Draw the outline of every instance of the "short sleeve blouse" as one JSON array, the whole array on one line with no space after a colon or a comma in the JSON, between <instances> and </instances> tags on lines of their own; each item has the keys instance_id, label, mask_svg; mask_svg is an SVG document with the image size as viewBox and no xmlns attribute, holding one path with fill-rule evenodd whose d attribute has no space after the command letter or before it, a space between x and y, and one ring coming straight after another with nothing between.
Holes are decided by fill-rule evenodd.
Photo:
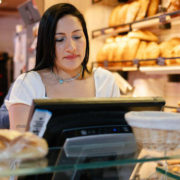
<instances>
[{"instance_id":1,"label":"short sleeve blouse","mask_svg":"<svg viewBox=\"0 0 180 180\"><path fill-rule=\"evenodd\" d=\"M45 87L39 74L35 71L29 71L31 72L21 74L16 80L14 83L10 96L9 100L6 100L5 102L7 109L13 104L20 103L26 104L27 105L31 105L33 99L42 98L47 98L46 95ZM118 86L115 81L115 79L111 72L108 71L102 68L97 68L93 70L93 71L95 83L96 97L119 97L120 95L120 91Z\"/></svg>"}]
</instances>

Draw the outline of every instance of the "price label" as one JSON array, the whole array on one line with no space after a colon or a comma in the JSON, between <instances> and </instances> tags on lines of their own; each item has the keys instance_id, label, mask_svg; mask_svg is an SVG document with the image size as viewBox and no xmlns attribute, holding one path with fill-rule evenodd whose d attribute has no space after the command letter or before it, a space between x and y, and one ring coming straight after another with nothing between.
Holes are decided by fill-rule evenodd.
<instances>
[{"instance_id":1,"label":"price label","mask_svg":"<svg viewBox=\"0 0 180 180\"><path fill-rule=\"evenodd\" d=\"M52 115L52 112L48 111L49 110L36 109L33 115L30 125L30 132L32 132L37 135L41 137L43 136L46 129L47 124L49 121Z\"/></svg>"}]
</instances>

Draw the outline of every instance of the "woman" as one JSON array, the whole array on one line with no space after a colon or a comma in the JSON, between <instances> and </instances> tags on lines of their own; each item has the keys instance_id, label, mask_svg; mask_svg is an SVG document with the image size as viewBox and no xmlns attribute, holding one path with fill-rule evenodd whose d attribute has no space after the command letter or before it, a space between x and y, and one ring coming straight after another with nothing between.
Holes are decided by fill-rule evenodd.
<instances>
[{"instance_id":1,"label":"woman","mask_svg":"<svg viewBox=\"0 0 180 180\"><path fill-rule=\"evenodd\" d=\"M38 34L36 60L36 64L33 70L19 76L15 82L10 97L9 101L6 101L6 105L8 109L10 118L10 128L23 131L26 126L28 117L30 110L32 99L39 98L50 98L93 97L116 97L120 96L119 89L112 74L108 71L98 68L92 72L88 70L87 66L89 55L89 43L85 20L84 20L83 16L73 5L65 3L60 3L49 8L44 14L40 22Z\"/></svg>"}]
</instances>

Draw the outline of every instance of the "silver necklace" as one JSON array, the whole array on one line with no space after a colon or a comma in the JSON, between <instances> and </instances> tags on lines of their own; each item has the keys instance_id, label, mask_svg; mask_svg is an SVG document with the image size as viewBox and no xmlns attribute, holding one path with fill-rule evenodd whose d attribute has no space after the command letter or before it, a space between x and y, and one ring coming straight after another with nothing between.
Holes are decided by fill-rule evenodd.
<instances>
[{"instance_id":1,"label":"silver necklace","mask_svg":"<svg viewBox=\"0 0 180 180\"><path fill-rule=\"evenodd\" d=\"M62 79L62 78L58 76L54 73L59 83L62 84L65 82L70 82L77 79L78 78L79 78L82 72L83 67L82 69L81 67L81 71L76 75L70 78L66 79Z\"/></svg>"}]
</instances>

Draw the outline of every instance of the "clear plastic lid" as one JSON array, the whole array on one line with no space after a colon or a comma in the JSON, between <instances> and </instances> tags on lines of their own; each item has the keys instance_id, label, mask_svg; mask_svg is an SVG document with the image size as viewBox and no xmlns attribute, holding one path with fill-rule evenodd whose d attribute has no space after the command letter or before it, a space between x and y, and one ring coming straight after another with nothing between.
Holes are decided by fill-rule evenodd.
<instances>
[{"instance_id":1,"label":"clear plastic lid","mask_svg":"<svg viewBox=\"0 0 180 180\"><path fill-rule=\"evenodd\" d=\"M98 157L102 156L121 155L127 155L136 152L136 144L133 133L118 133L116 134L106 134L96 135L84 136L69 138L67 138L65 143L64 146L65 153L67 157Z\"/></svg>"},{"instance_id":2,"label":"clear plastic lid","mask_svg":"<svg viewBox=\"0 0 180 180\"><path fill-rule=\"evenodd\" d=\"M180 132L180 114L176 113L169 112L155 111L132 111L125 114L125 119L129 125L133 127L148 128L158 129L167 130L179 130Z\"/></svg>"}]
</instances>

